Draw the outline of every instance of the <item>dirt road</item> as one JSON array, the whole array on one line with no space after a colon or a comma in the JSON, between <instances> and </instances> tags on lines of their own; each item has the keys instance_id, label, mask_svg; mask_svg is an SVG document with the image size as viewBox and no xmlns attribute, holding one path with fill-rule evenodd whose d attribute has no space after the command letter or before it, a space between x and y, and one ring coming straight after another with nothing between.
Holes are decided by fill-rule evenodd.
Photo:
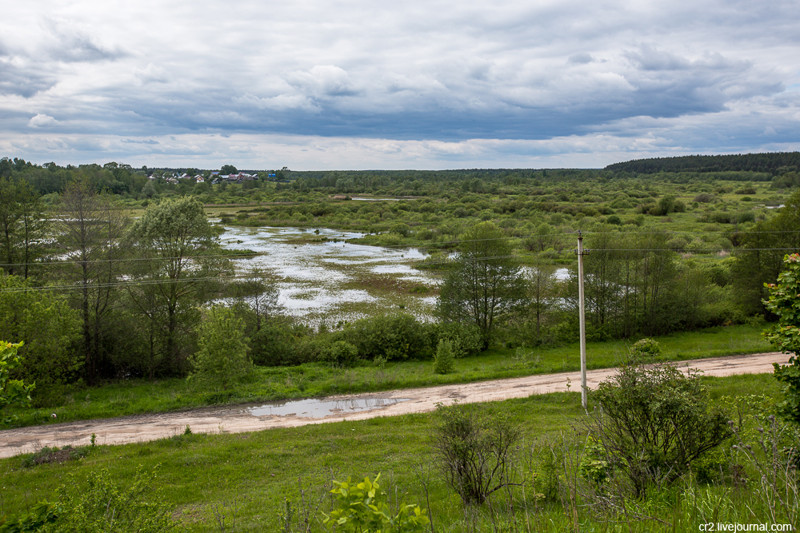
<instances>
[{"instance_id":1,"label":"dirt road","mask_svg":"<svg viewBox=\"0 0 800 533\"><path fill-rule=\"evenodd\" d=\"M488 402L548 393L580 390L580 372L568 372L471 383L333 397L317 400L277 403L267 407L248 405L206 408L170 413L140 415L31 427L0 431L0 458L32 452L45 446L89 445L91 435L95 433L97 444L119 444L159 439L183 433L188 424L193 433L234 433L303 425L432 411L438 404ZM697 368L707 376L723 376L772 372L774 362L786 363L788 355L775 352L685 361L676 364L681 368ZM587 372L588 387L592 388L613 374L615 369L600 369Z\"/></svg>"}]
</instances>

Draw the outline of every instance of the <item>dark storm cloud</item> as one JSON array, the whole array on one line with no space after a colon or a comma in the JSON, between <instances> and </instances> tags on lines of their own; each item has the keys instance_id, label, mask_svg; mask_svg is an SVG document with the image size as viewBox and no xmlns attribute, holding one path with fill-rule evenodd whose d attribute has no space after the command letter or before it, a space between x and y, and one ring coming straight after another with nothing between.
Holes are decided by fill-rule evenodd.
<instances>
[{"instance_id":1,"label":"dark storm cloud","mask_svg":"<svg viewBox=\"0 0 800 533\"><path fill-rule=\"evenodd\" d=\"M785 146L797 141L798 106L797 15L793 2L762 3L715 0L705 3L676 0L671 3L561 0L534 3L512 0L454 5L443 0L412 0L396 6L367 1L266 4L253 0L233 0L229 3L143 0L121 5L93 2L64 4L47 0L10 5L2 26L3 44L0 48L0 113L16 112L16 120L6 122L0 139L30 135L26 148L48 132L74 136L82 152L139 147L163 153L184 153L193 157L217 143L228 148L247 146L246 140L292 138L286 149L300 154L304 138L309 144L305 153L320 153L323 145L353 159L352 169L371 157L406 157L410 165L424 157L471 162L527 153L538 163L540 154L618 153L627 150L710 150L748 142Z\"/></svg>"}]
</instances>

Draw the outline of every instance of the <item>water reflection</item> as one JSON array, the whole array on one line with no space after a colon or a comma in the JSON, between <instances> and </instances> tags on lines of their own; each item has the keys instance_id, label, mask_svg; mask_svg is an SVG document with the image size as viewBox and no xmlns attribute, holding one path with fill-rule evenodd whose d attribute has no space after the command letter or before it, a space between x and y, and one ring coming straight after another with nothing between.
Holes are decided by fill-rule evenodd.
<instances>
[{"instance_id":1,"label":"water reflection","mask_svg":"<svg viewBox=\"0 0 800 533\"><path fill-rule=\"evenodd\" d=\"M294 416L304 418L312 418L316 419L345 414L380 409L410 399L396 398L365 398L341 400L326 400L310 399L268 404L248 408L247 411L254 416Z\"/></svg>"},{"instance_id":2,"label":"water reflection","mask_svg":"<svg viewBox=\"0 0 800 533\"><path fill-rule=\"evenodd\" d=\"M314 229L263 227L256 228L226 227L221 239L223 247L230 249L248 249L259 253L255 257L233 260L241 272L258 266L278 279L279 303L287 313L313 324L328 317L334 317L338 320L354 320L362 315L351 306L355 304L367 304L386 309L397 308L398 304L424 318L432 309L431 299L406 294L399 303L396 295L393 300L384 294L371 292L369 286L359 286L358 279L365 274L386 276L434 287L439 281L427 272L415 270L409 263L426 258L427 254L413 248L396 249L345 242L346 240L364 237L363 233L338 231L324 228Z\"/></svg>"}]
</instances>

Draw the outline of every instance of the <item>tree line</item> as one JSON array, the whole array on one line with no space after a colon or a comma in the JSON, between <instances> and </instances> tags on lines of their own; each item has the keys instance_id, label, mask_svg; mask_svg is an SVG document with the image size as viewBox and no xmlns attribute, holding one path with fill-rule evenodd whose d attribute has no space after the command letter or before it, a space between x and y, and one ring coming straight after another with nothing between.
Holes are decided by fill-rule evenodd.
<instances>
[{"instance_id":1,"label":"tree line","mask_svg":"<svg viewBox=\"0 0 800 533\"><path fill-rule=\"evenodd\" d=\"M736 171L763 172L775 175L782 170L796 172L800 170L800 152L777 152L775 153L760 153L721 155L696 155L656 158L648 158L616 163L606 166L604 170L643 173L674 172L713 172Z\"/></svg>"}]
</instances>

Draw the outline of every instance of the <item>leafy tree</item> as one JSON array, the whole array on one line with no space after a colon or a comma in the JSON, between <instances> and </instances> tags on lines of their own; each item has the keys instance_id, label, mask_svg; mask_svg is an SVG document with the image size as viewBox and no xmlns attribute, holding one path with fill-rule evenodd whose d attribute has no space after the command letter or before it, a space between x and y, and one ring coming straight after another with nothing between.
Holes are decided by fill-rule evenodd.
<instances>
[{"instance_id":1,"label":"leafy tree","mask_svg":"<svg viewBox=\"0 0 800 533\"><path fill-rule=\"evenodd\" d=\"M225 164L224 166L223 164L220 170L220 173L224 175L232 174L236 174L239 170L233 165L229 164Z\"/></svg>"},{"instance_id":2,"label":"leafy tree","mask_svg":"<svg viewBox=\"0 0 800 533\"><path fill-rule=\"evenodd\" d=\"M40 246L44 225L44 219L38 196L26 181L10 178L0 178L0 253L2 253L2 267L7 273L21 275L27 279L31 263L35 259L37 250Z\"/></svg>"},{"instance_id":3,"label":"leafy tree","mask_svg":"<svg viewBox=\"0 0 800 533\"><path fill-rule=\"evenodd\" d=\"M735 289L733 293L737 302L748 315L764 312L763 302L768 297L767 284L775 281L784 266L783 259L787 253L800 251L800 190L796 190L789 198L784 206L773 216L757 224L752 230L736 235L732 238L733 243L743 249L737 255L732 270L732 279Z\"/></svg>"},{"instance_id":4,"label":"leafy tree","mask_svg":"<svg viewBox=\"0 0 800 533\"><path fill-rule=\"evenodd\" d=\"M480 329L484 348L488 346L498 321L518 307L524 300L525 289L519 267L511 254L511 249L499 228L491 222L481 222L460 236L461 244L451 272L446 277L441 289L438 307L439 314L445 321L472 322Z\"/></svg>"},{"instance_id":5,"label":"leafy tree","mask_svg":"<svg viewBox=\"0 0 800 533\"><path fill-rule=\"evenodd\" d=\"M129 286L129 293L138 311L147 318L150 343L151 374L159 363L167 372L183 372L188 343L182 343L177 339L181 333L187 333L196 315L196 306L203 298L203 291L228 264L212 255L218 248L218 239L206 217L201 202L188 196L177 199L168 199L148 207L142 217L132 226L128 235L131 244L142 260L136 262L137 268L133 274L133 282Z\"/></svg>"},{"instance_id":6,"label":"leafy tree","mask_svg":"<svg viewBox=\"0 0 800 533\"><path fill-rule=\"evenodd\" d=\"M785 270L779 274L776 284L768 284L769 298L764 303L767 309L778 317L778 323L765 333L766 337L779 351L792 353L786 366L775 364L774 375L784 386L784 398L781 407L785 415L796 422L800 422L800 254L796 254L788 255L784 258Z\"/></svg>"},{"instance_id":7,"label":"leafy tree","mask_svg":"<svg viewBox=\"0 0 800 533\"><path fill-rule=\"evenodd\" d=\"M122 273L121 260L124 254L124 247L120 245L128 221L115 206L110 196L97 194L86 179L69 183L61 197L60 212L61 216L59 242L68 257L63 274L70 281L77 282L80 288L79 302L76 306L80 309L83 325L83 348L85 356L85 371L87 379L91 384L97 379L102 361L105 357L104 339L107 335L109 317L114 303L118 298L118 281Z\"/></svg>"},{"instance_id":8,"label":"leafy tree","mask_svg":"<svg viewBox=\"0 0 800 533\"><path fill-rule=\"evenodd\" d=\"M649 335L663 334L675 328L685 314L687 292L677 285L677 255L668 248L667 234L646 232L626 235L609 232L590 234L587 242L590 252L585 258L585 290L588 332L591 337L602 338L618 336L629 337L638 333ZM568 302L573 309L577 309L577 271L571 270Z\"/></svg>"},{"instance_id":9,"label":"leafy tree","mask_svg":"<svg viewBox=\"0 0 800 533\"><path fill-rule=\"evenodd\" d=\"M0 340L0 416L7 406L20 405L26 405L30 403L30 394L34 387L34 384L26 384L21 380L11 378L12 373L21 363L21 359L17 352L23 343L14 344ZM7 422L13 419L13 417L0 419L0 422Z\"/></svg>"},{"instance_id":10,"label":"leafy tree","mask_svg":"<svg viewBox=\"0 0 800 533\"><path fill-rule=\"evenodd\" d=\"M15 371L15 375L29 382L36 382L40 391L48 385L72 381L80 374L83 364L83 358L75 346L80 336L80 320L77 312L68 305L65 299L43 288L33 288L28 281L16 276L0 275L0 338L12 338L24 341L24 345L18 350L26 363Z\"/></svg>"},{"instance_id":11,"label":"leafy tree","mask_svg":"<svg viewBox=\"0 0 800 533\"><path fill-rule=\"evenodd\" d=\"M248 356L248 340L244 335L244 322L236 316L233 310L224 306L218 305L210 308L205 318L198 329L198 339L199 349L190 359L192 370L189 376L191 380L212 384L226 389L251 372L252 364Z\"/></svg>"},{"instance_id":12,"label":"leafy tree","mask_svg":"<svg viewBox=\"0 0 800 533\"><path fill-rule=\"evenodd\" d=\"M527 300L526 298L527 315L533 323L535 336L537 341L541 340L542 327L547 317L555 306L557 299L557 283L554 270L538 265L528 269L525 273L526 290Z\"/></svg>"},{"instance_id":13,"label":"leafy tree","mask_svg":"<svg viewBox=\"0 0 800 533\"><path fill-rule=\"evenodd\" d=\"M278 303L279 290L273 278L259 268L252 268L246 278L231 287L236 297L252 309L255 319L255 332L260 330L263 322L280 312L281 307Z\"/></svg>"}]
</instances>

